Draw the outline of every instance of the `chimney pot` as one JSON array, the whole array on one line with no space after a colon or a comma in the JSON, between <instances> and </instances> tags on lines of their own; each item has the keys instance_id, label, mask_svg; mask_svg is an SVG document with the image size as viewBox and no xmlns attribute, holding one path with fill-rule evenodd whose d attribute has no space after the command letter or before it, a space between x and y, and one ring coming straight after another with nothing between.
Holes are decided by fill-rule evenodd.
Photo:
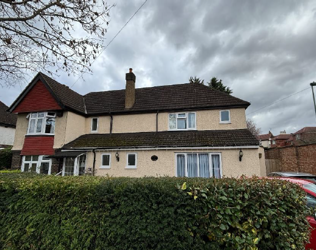
<instances>
[{"instance_id":1,"label":"chimney pot","mask_svg":"<svg viewBox=\"0 0 316 250\"><path fill-rule=\"evenodd\" d=\"M132 73L132 68L129 68L129 73Z\"/></svg>"}]
</instances>

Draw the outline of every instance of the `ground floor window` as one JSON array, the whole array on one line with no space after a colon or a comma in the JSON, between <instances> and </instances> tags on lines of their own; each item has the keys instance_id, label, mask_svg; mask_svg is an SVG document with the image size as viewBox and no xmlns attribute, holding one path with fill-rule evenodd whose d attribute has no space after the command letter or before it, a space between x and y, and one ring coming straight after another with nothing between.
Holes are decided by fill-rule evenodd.
<instances>
[{"instance_id":1,"label":"ground floor window","mask_svg":"<svg viewBox=\"0 0 316 250\"><path fill-rule=\"evenodd\" d=\"M22 161L22 166L21 168L22 172L34 172L42 174L46 174L50 175L51 173L51 167L52 163L51 159L47 158L47 156L42 155L36 156L23 156Z\"/></svg>"},{"instance_id":2,"label":"ground floor window","mask_svg":"<svg viewBox=\"0 0 316 250\"><path fill-rule=\"evenodd\" d=\"M85 170L86 156L85 154L82 154L76 157L66 157L64 158L62 174L64 176L71 176L75 175L76 176L85 174Z\"/></svg>"},{"instance_id":3,"label":"ground floor window","mask_svg":"<svg viewBox=\"0 0 316 250\"><path fill-rule=\"evenodd\" d=\"M221 155L217 153L176 153L176 169L178 177L202 177L207 178L211 177L220 178L222 177L221 160Z\"/></svg>"}]
</instances>

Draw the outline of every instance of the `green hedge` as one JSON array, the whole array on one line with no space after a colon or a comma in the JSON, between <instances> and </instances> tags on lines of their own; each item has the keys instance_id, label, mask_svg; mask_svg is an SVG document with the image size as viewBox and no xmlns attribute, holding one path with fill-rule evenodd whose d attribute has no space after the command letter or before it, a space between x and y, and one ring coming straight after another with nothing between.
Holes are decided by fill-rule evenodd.
<instances>
[{"instance_id":1,"label":"green hedge","mask_svg":"<svg viewBox=\"0 0 316 250\"><path fill-rule=\"evenodd\" d=\"M13 147L10 147L0 150L0 170L3 169L7 169L11 168L12 157L12 153L11 148Z\"/></svg>"},{"instance_id":2,"label":"green hedge","mask_svg":"<svg viewBox=\"0 0 316 250\"><path fill-rule=\"evenodd\" d=\"M0 245L5 249L115 249L119 250L130 249L258 249L304 249L304 243L308 240L309 228L306 218L309 211L306 207L304 194L298 186L283 181L260 179L199 179L177 178L113 178L44 176L28 174L5 174L0 174Z\"/></svg>"}]
</instances>

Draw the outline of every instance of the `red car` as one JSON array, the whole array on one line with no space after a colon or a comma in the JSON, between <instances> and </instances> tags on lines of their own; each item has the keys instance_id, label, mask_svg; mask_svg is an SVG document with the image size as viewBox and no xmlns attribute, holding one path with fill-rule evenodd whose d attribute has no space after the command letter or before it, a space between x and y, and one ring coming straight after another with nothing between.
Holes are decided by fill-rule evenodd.
<instances>
[{"instance_id":1,"label":"red car","mask_svg":"<svg viewBox=\"0 0 316 250\"><path fill-rule=\"evenodd\" d=\"M290 178L277 178L279 179L289 181L293 183L298 184L306 193L307 202L307 206L312 207L316 207L316 186L314 182L302 179ZM308 216L307 219L310 224L312 228L310 238L310 243L308 243L305 247L305 249L311 249L316 250L316 221L314 216Z\"/></svg>"}]
</instances>

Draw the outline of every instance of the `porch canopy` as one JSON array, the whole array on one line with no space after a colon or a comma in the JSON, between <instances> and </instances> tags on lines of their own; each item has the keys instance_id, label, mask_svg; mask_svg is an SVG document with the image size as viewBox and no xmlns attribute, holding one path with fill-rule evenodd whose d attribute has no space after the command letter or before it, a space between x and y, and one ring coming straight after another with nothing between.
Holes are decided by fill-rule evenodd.
<instances>
[{"instance_id":1,"label":"porch canopy","mask_svg":"<svg viewBox=\"0 0 316 250\"><path fill-rule=\"evenodd\" d=\"M58 152L54 154L56 155L52 155L46 157L48 158L57 158L72 157L76 157L81 154L86 153L86 151L64 151L62 152Z\"/></svg>"}]
</instances>

